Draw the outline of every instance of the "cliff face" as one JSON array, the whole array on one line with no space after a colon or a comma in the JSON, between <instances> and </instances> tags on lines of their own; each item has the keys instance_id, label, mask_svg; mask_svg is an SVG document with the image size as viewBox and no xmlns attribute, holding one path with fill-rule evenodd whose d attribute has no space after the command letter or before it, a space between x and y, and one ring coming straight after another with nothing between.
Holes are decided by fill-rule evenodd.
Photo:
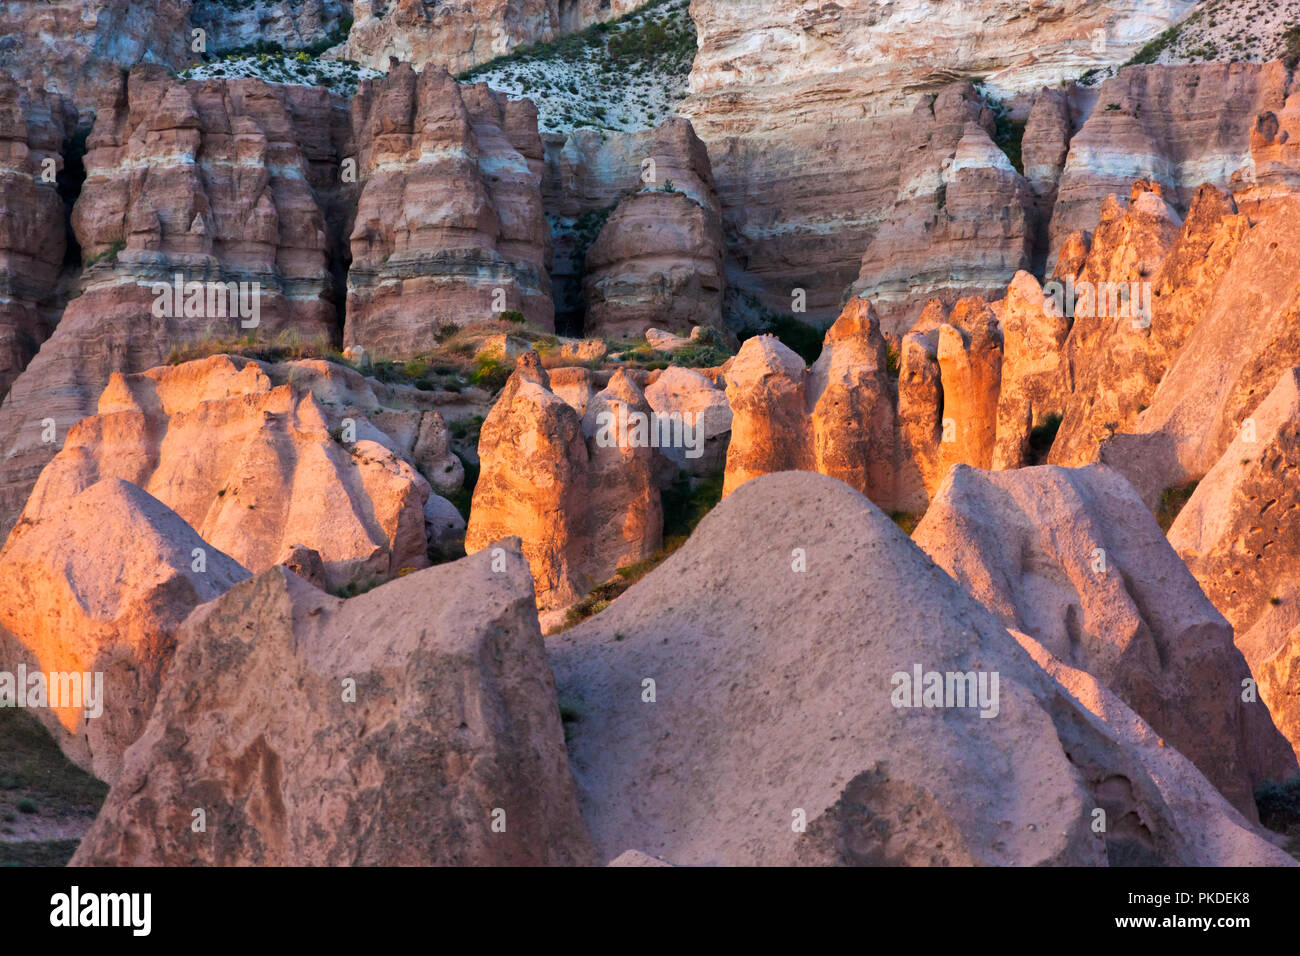
<instances>
[{"instance_id":1,"label":"cliff face","mask_svg":"<svg viewBox=\"0 0 1300 956\"><path fill-rule=\"evenodd\" d=\"M419 74L403 63L384 78L363 83L351 105L361 190L350 240L352 262L348 277L348 310L345 341L391 357L430 348L440 323L458 324L515 309L543 328L554 327L548 273L550 242L541 202L543 155L533 104L491 92L485 85L459 86L445 71L433 67Z\"/></svg>"},{"instance_id":2,"label":"cliff face","mask_svg":"<svg viewBox=\"0 0 1300 956\"><path fill-rule=\"evenodd\" d=\"M1135 179L1159 182L1173 206L1185 213L1197 189L1206 182L1224 188L1252 175L1251 136L1257 115L1283 109L1288 89L1288 72L1280 63L1213 63L1188 66L1127 68L1101 85L1094 108L1070 142L1051 219L1050 235L1052 259L1070 233L1096 227L1101 200L1111 193L1124 194Z\"/></svg>"},{"instance_id":3,"label":"cliff face","mask_svg":"<svg viewBox=\"0 0 1300 956\"><path fill-rule=\"evenodd\" d=\"M87 143L85 184L73 212L72 224L85 261L77 290L54 331L0 406L0 516L0 531L7 532L42 466L59 449L68 427L89 414L112 373L141 371L164 362L173 349L197 340L288 335L330 342L337 324L327 227L328 170L338 162L334 136L346 136L338 102L323 90L269 85L255 80L177 83L159 66L133 69L101 111ZM176 276L195 285L175 297Z\"/></svg>"},{"instance_id":4,"label":"cliff face","mask_svg":"<svg viewBox=\"0 0 1300 956\"><path fill-rule=\"evenodd\" d=\"M644 0L493 0L478 2L427 4L419 0L357 0L353 3L354 23L346 43L340 49L341 55L375 68L385 68L389 57L397 57L423 69L427 64L459 73L504 54L522 44L550 41L589 25L621 16L642 4Z\"/></svg>"},{"instance_id":5,"label":"cliff face","mask_svg":"<svg viewBox=\"0 0 1300 956\"><path fill-rule=\"evenodd\" d=\"M0 74L0 208L5 212L0 221L0 399L56 325L62 304L58 290L66 249L66 233L59 175L65 172L65 144L76 119L65 100L56 95L24 91L12 79Z\"/></svg>"},{"instance_id":6,"label":"cliff face","mask_svg":"<svg viewBox=\"0 0 1300 956\"><path fill-rule=\"evenodd\" d=\"M921 305L935 297L950 306L970 293L991 296L1005 286L1007 276L1031 266L1036 231L1034 193L1028 181L1015 170L1005 153L994 142L995 118L968 84L954 84L914 109L901 156L898 191L894 203L867 246L850 292L871 299L887 332L896 337L906 331Z\"/></svg>"},{"instance_id":7,"label":"cliff face","mask_svg":"<svg viewBox=\"0 0 1300 956\"><path fill-rule=\"evenodd\" d=\"M839 310L839 292L856 279L863 251L895 202L902 185L897 152L923 96L962 76L983 76L996 94L1030 91L1097 67L1125 61L1135 48L1192 7L1190 2L1145 3L1121 0L1096 4L1073 0L1031 6L1006 0L974 5L953 0L883 4L860 0L815 5L786 0L694 0L690 8L700 39L685 110L710 150L735 264L754 293L771 308L789 313L793 288L808 289L808 319L825 322Z\"/></svg>"},{"instance_id":8,"label":"cliff face","mask_svg":"<svg viewBox=\"0 0 1300 956\"><path fill-rule=\"evenodd\" d=\"M31 88L52 90L73 98L87 120L101 92L115 90L120 72L140 63L161 63L178 66L192 62L190 27L191 0L52 0L35 4L26 0L2 0L0 10L0 67Z\"/></svg>"}]
</instances>

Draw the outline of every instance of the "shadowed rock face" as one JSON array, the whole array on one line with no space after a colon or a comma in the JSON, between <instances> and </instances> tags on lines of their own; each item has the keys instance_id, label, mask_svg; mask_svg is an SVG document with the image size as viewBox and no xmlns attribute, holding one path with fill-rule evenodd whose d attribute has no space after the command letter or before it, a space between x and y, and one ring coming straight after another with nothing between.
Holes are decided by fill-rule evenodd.
<instances>
[{"instance_id":1,"label":"shadowed rock face","mask_svg":"<svg viewBox=\"0 0 1300 956\"><path fill-rule=\"evenodd\" d=\"M319 552L329 587L363 583L428 564L424 511L430 492L428 483L409 464L362 428L351 444L334 438L328 413L310 389L274 383L258 363L227 356L217 357L129 376L115 375L100 398L98 413L77 424L38 481L20 520L39 522L47 512L103 477L117 477L145 489L182 517L202 537L256 573L273 565L287 548L298 543Z\"/></svg>"},{"instance_id":2,"label":"shadowed rock face","mask_svg":"<svg viewBox=\"0 0 1300 956\"><path fill-rule=\"evenodd\" d=\"M121 776L73 861L79 865L569 865L593 862L585 828L577 810L553 683L537 622L526 561L508 541L500 572L487 553L404 578L346 602L326 595L282 568L274 568L199 609L183 626L164 690L140 740L128 752ZM207 833L192 832L194 807L206 811Z\"/></svg>"},{"instance_id":3,"label":"shadowed rock face","mask_svg":"<svg viewBox=\"0 0 1300 956\"><path fill-rule=\"evenodd\" d=\"M1280 729L1300 753L1300 670L1297 666L1300 595L1300 507L1295 478L1300 461L1300 368L1286 370L1266 399L1251 412L1242 430L1199 484L1170 529L1169 540L1215 605L1234 626L1239 646Z\"/></svg>"},{"instance_id":4,"label":"shadowed rock face","mask_svg":"<svg viewBox=\"0 0 1300 956\"><path fill-rule=\"evenodd\" d=\"M179 69L199 58L189 50L192 0L53 0L37 3L20 0L4 0L0 5L0 67L28 88L54 90L73 99L87 121L105 91L116 88L121 72L142 63L160 63Z\"/></svg>"},{"instance_id":5,"label":"shadowed rock face","mask_svg":"<svg viewBox=\"0 0 1300 956\"><path fill-rule=\"evenodd\" d=\"M267 340L281 334L330 342L335 325L324 175L331 162L331 134L340 104L322 89L270 85L256 80L177 82L161 67L146 65L122 79L99 116L87 143L86 180L71 220L87 264L80 278L80 294L70 301L52 336L11 388L0 411L0 534L7 533L42 467L57 450L70 426L91 412L113 372L138 372L165 362L171 350L197 340L253 335ZM179 302L160 299L160 290L173 290L178 273L184 282L206 282L197 298L184 290Z\"/></svg>"},{"instance_id":6,"label":"shadowed rock face","mask_svg":"<svg viewBox=\"0 0 1300 956\"><path fill-rule=\"evenodd\" d=\"M767 475L746 483L704 519L688 543L598 615L551 641L559 693L573 704L570 751L581 807L601 856L609 861L631 847L676 864L860 864L1263 862L1294 862L1266 841L1182 759L1157 753L1145 726L1119 701L1077 679L1073 693L1043 670L991 614L965 593L868 500L839 481L806 472ZM982 719L978 709L893 706L914 665L940 672L999 672L998 716ZM1090 829L1098 806L1112 822L1104 836ZM807 571L800 571L793 549L802 549ZM799 810L808 826L798 833Z\"/></svg>"},{"instance_id":7,"label":"shadowed rock face","mask_svg":"<svg viewBox=\"0 0 1300 956\"><path fill-rule=\"evenodd\" d=\"M59 194L56 173L64 171L65 140L72 134L76 114L61 96L24 90L7 75L0 74L0 208L5 212L0 222L0 400L56 325L62 304L58 287L66 243L63 203Z\"/></svg>"},{"instance_id":8,"label":"shadowed rock face","mask_svg":"<svg viewBox=\"0 0 1300 956\"><path fill-rule=\"evenodd\" d=\"M78 673L82 693L90 693L89 674L102 673L102 692L93 717L70 696L63 706L35 710L70 759L102 780L116 780L124 752L143 730L174 650L176 630L194 606L213 599L250 573L200 537L181 517L134 484L107 477L64 499L41 515L20 525L0 554L0 573L7 584L0 598L0 669L14 674L21 663L31 672Z\"/></svg>"},{"instance_id":9,"label":"shadowed rock face","mask_svg":"<svg viewBox=\"0 0 1300 956\"><path fill-rule=\"evenodd\" d=\"M653 410L638 386L620 369L588 402L583 416L551 390L549 378L534 351L524 354L481 429L479 447L481 473L475 489L465 541L466 551L477 552L506 536L520 536L535 579L538 609L551 612L569 606L620 568L647 558L662 544L662 506L655 480L663 465L657 448L638 443L630 415L650 416ZM617 431L622 420L629 422L625 437Z\"/></svg>"},{"instance_id":10,"label":"shadowed rock face","mask_svg":"<svg viewBox=\"0 0 1300 956\"><path fill-rule=\"evenodd\" d=\"M1246 817L1255 819L1253 786L1266 779L1284 779L1296 773L1296 762L1261 701L1242 701L1242 682L1250 673L1233 640L1232 629L1206 598L1136 494L1121 476L1098 465L1076 470L1045 467L993 473L960 466L951 470L915 533L914 541L1005 624L1032 636L1062 662L1089 673L1118 696L1203 772Z\"/></svg>"},{"instance_id":11,"label":"shadowed rock face","mask_svg":"<svg viewBox=\"0 0 1300 956\"><path fill-rule=\"evenodd\" d=\"M634 153L615 175L640 190L621 199L585 254L585 334L639 340L651 326L686 335L695 325L722 329L723 265L724 248L721 217L707 151L687 120L671 119L648 135L626 137L633 142L644 142L644 157ZM604 171L598 155L584 158L570 171L574 176L595 177ZM654 170L642 163L648 159Z\"/></svg>"},{"instance_id":12,"label":"shadowed rock face","mask_svg":"<svg viewBox=\"0 0 1300 956\"><path fill-rule=\"evenodd\" d=\"M549 277L549 230L543 216L540 192L543 158L533 103L491 92L484 83L461 87L440 67L417 73L406 63L395 65L387 77L363 82L351 105L361 192L352 229L345 345L358 344L380 357L401 358L433 348L438 327L491 316L495 312L518 310L541 328L554 328Z\"/></svg>"}]
</instances>

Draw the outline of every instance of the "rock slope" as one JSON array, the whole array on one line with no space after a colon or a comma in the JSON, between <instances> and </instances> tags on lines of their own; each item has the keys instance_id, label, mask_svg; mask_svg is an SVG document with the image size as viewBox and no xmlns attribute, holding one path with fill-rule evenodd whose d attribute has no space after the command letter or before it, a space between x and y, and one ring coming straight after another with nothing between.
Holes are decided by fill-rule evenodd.
<instances>
[{"instance_id":1,"label":"rock slope","mask_svg":"<svg viewBox=\"0 0 1300 956\"><path fill-rule=\"evenodd\" d=\"M966 594L867 499L834 478L796 473L764 476L743 486L706 517L687 544L598 615L553 640L550 655L560 694L572 703L570 754L582 809L602 858L613 859L631 847L674 864L956 864L1291 863L1186 765L1179 771L1193 782L1179 795L1161 791L1180 785L1133 745L1135 717L1125 707L1112 714L1122 733L1086 709L1033 659L992 615ZM999 708L942 709L898 706L915 670L999 674ZM1104 810L1105 833L1094 832L1095 810Z\"/></svg>"},{"instance_id":2,"label":"rock slope","mask_svg":"<svg viewBox=\"0 0 1300 956\"><path fill-rule=\"evenodd\" d=\"M527 564L508 541L499 560L486 553L410 576L345 602L326 595L282 568L273 568L198 609L185 623L165 687L141 739L127 753L123 773L73 860L74 865L572 865L593 862L583 822L578 814L552 678L534 612Z\"/></svg>"}]
</instances>

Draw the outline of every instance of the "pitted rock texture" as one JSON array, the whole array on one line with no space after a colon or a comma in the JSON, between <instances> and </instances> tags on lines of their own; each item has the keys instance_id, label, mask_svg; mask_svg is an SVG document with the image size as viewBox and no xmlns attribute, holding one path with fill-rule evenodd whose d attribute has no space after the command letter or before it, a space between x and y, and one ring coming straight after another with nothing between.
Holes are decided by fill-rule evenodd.
<instances>
[{"instance_id":1,"label":"pitted rock texture","mask_svg":"<svg viewBox=\"0 0 1300 956\"><path fill-rule=\"evenodd\" d=\"M614 859L631 846L668 862L685 865L821 864L876 865L1215 863L1295 863L1243 819L1189 764L1163 761L1131 710L1065 691L1000 623L930 560L870 501L837 480L804 472L761 476L738 489L703 520L688 543L599 614L549 642L558 688L574 713L569 750L582 810L602 859ZM999 674L999 713L985 719L978 708L904 707L898 674L910 680L915 669L939 672ZM1113 824L1103 835L1090 828L1098 806ZM805 549L808 570L801 574L790 559L793 548ZM792 826L796 808L805 811L806 832Z\"/></svg>"},{"instance_id":2,"label":"pitted rock texture","mask_svg":"<svg viewBox=\"0 0 1300 956\"><path fill-rule=\"evenodd\" d=\"M74 865L577 865L595 862L576 803L553 682L537 623L527 566L516 547L509 548L500 572L486 553L412 575L350 600L335 599L276 566L193 613L180 632L168 679L143 735L128 753L121 776L74 858ZM193 833L191 811L205 808L207 832Z\"/></svg>"}]
</instances>

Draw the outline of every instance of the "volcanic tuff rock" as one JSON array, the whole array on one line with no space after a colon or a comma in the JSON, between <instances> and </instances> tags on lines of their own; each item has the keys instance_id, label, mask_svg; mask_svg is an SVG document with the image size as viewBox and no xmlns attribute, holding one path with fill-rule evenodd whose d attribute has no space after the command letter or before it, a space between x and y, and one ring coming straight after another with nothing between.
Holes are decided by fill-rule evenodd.
<instances>
[{"instance_id":1,"label":"volcanic tuff rock","mask_svg":"<svg viewBox=\"0 0 1300 956\"><path fill-rule=\"evenodd\" d=\"M328 341L335 319L323 193L330 159L340 102L321 89L270 85L257 80L177 82L161 66L138 67L115 88L116 97L101 110L87 144L86 180L71 220L86 261L78 296L70 301L54 333L12 387L0 411L0 535L11 526L41 468L55 452L68 427L90 413L112 372L139 372L163 362L172 349L200 339L289 334ZM172 287L178 273L186 282L243 283L244 304L258 306L257 327L243 326L250 321L192 298L169 309L155 287ZM58 426L54 441L47 435L46 419Z\"/></svg>"},{"instance_id":2,"label":"volcanic tuff rock","mask_svg":"<svg viewBox=\"0 0 1300 956\"><path fill-rule=\"evenodd\" d=\"M601 613L552 640L549 649L560 695L573 705L569 750L581 806L602 859L614 858L631 846L675 864L1036 864L1294 862L1257 833L1187 765L1172 778L1142 744L1141 730L1125 707L1104 708L1119 730L1089 712L1040 667L992 615L966 594L867 499L837 480L810 474L777 474L746 483L705 518L687 543ZM982 719L978 708L900 708L897 673L910 677L914 669L999 674L998 715ZM1107 811L1107 833L1092 833L1093 809ZM804 549L807 572L791 561L793 549ZM801 809L807 817L805 834L791 826Z\"/></svg>"},{"instance_id":3,"label":"volcanic tuff rock","mask_svg":"<svg viewBox=\"0 0 1300 956\"><path fill-rule=\"evenodd\" d=\"M1108 301L1105 309L1089 306L1076 310L1063 358L1070 372L1057 408L1063 418L1051 454L1051 462L1074 466L1097 460L1098 443L1115 431L1128 431L1147 403L1193 327L1199 321L1250 224L1229 195L1208 184L1198 190L1187 219L1174 236L1175 213L1144 183L1137 183L1127 212L1108 199L1101 224L1077 271L1069 271L1061 259L1056 267L1057 288L1063 291L1066 284L1108 291L1093 302ZM1131 298L1130 305L1111 313L1108 290L1122 288ZM1139 298L1145 299L1149 288L1150 315L1142 316Z\"/></svg>"},{"instance_id":4,"label":"volcanic tuff rock","mask_svg":"<svg viewBox=\"0 0 1300 956\"><path fill-rule=\"evenodd\" d=\"M1069 330L1069 321L1055 306L1034 277L1024 271L1017 273L1007 290L1006 297L993 306L998 312L1003 339L1003 351L997 407L997 419L991 464L994 469L1015 468L1034 463L1031 439L1034 429L1047 427L1052 415L1059 412L1062 402L1064 346Z\"/></svg>"},{"instance_id":5,"label":"volcanic tuff rock","mask_svg":"<svg viewBox=\"0 0 1300 956\"><path fill-rule=\"evenodd\" d=\"M595 862L583 822L578 814L552 677L537 624L528 569L515 544L507 542L503 562L486 553L408 576L348 601L333 598L277 566L196 611L185 623L164 689L142 737L127 754L122 774L72 862L79 865L575 865ZM191 809L205 809L207 832L193 833Z\"/></svg>"},{"instance_id":6,"label":"volcanic tuff rock","mask_svg":"<svg viewBox=\"0 0 1300 956\"><path fill-rule=\"evenodd\" d=\"M985 300L974 297L959 300L949 314L938 300L931 301L901 343L899 367L899 417L904 456L917 471L927 497L932 496L950 467L958 463L990 468L996 442L1003 348L1002 332L995 312Z\"/></svg>"},{"instance_id":7,"label":"volcanic tuff rock","mask_svg":"<svg viewBox=\"0 0 1300 956\"><path fill-rule=\"evenodd\" d=\"M218 356L132 375L115 374L99 399L98 412L70 429L63 448L41 474L19 522L38 521L70 497L103 477L117 477L142 487L180 515L200 536L257 574L277 562L287 547L298 543L319 552L331 588L390 576L403 569L428 566L424 510L430 491L427 481L399 456L359 427L354 440L340 433L310 389L272 380L268 368L244 358ZM291 380L294 368L273 371Z\"/></svg>"},{"instance_id":8,"label":"volcanic tuff rock","mask_svg":"<svg viewBox=\"0 0 1300 956\"><path fill-rule=\"evenodd\" d=\"M24 662L29 671L103 673L102 713L87 720L80 706L40 708L36 711L67 755L85 769L110 783L117 778L123 753L143 730L175 645L175 630L196 605L213 599L249 574L243 567L204 540L175 513L135 485L107 477L62 500L35 521L21 524L0 554L0 573L6 585L0 599L0 669L12 673ZM83 684L83 694L95 688Z\"/></svg>"},{"instance_id":9,"label":"volcanic tuff rock","mask_svg":"<svg viewBox=\"0 0 1300 956\"><path fill-rule=\"evenodd\" d=\"M573 407L555 393L535 351L523 356L481 428L478 450L482 469L474 493L464 547L473 554L509 536L520 536L534 577L539 610L558 611L583 597L592 586L611 577L616 569L651 556L662 541L662 508L655 478L661 469L659 449L637 446L631 426L627 443L614 431L615 444L606 444L598 417L602 412L613 415L616 428L621 416L652 411L639 387L620 369L604 389L590 397L581 419Z\"/></svg>"},{"instance_id":10,"label":"volcanic tuff rock","mask_svg":"<svg viewBox=\"0 0 1300 956\"><path fill-rule=\"evenodd\" d=\"M949 472L912 539L960 584L1008 626L1031 635L1058 659L1090 674L1115 693L1204 773L1244 815L1255 820L1253 786L1266 779L1286 779L1298 772L1296 762L1262 703L1242 701L1242 682L1250 673L1234 643L1232 629L1206 598L1132 488L1120 475L1096 465L1077 470L1047 466L995 473L958 466Z\"/></svg>"},{"instance_id":11,"label":"volcanic tuff rock","mask_svg":"<svg viewBox=\"0 0 1300 956\"><path fill-rule=\"evenodd\" d=\"M346 43L336 51L342 56L381 70L392 56L421 67L428 65L459 73L510 51L519 45L550 41L598 22L625 15L645 0L488 0L471 4L430 4L415 0L352 0L354 23Z\"/></svg>"},{"instance_id":12,"label":"volcanic tuff rock","mask_svg":"<svg viewBox=\"0 0 1300 956\"><path fill-rule=\"evenodd\" d=\"M808 319L827 322L839 309L839 293L858 275L862 253L899 195L901 182L897 143L908 142L915 106L957 76L985 76L994 93L1034 90L1079 75L1091 67L1121 62L1192 6L1190 0L1171 0L1154 8L1143 0L1071 0L1028 7L1017 0L993 0L975 5L958 0L903 0L887 5L868 0L808 4L800 0L695 0L691 10L700 43L691 74L691 96L682 109L710 150L735 266L745 272L735 280L749 285L769 308L788 313L793 287L808 289Z\"/></svg>"},{"instance_id":13,"label":"volcanic tuff rock","mask_svg":"<svg viewBox=\"0 0 1300 956\"><path fill-rule=\"evenodd\" d=\"M692 323L721 328L721 295L723 287L721 213L707 150L687 120L675 116L652 130L620 133L578 128L566 138L546 136L546 174L542 184L543 201L553 228L554 250L553 276L558 317L591 333L605 326L629 326L633 336L660 322L645 300L652 299L664 313L669 329L686 332ZM626 323L620 318L627 304L633 307L636 320ZM592 269L599 273L589 279L584 293L583 280Z\"/></svg>"},{"instance_id":14,"label":"volcanic tuff rock","mask_svg":"<svg viewBox=\"0 0 1300 956\"><path fill-rule=\"evenodd\" d=\"M1296 468L1300 465L1300 368L1286 370L1266 399L1249 414L1249 426L1243 429L1199 484L1170 529L1169 540L1215 604L1236 629L1239 645L1260 684L1261 694L1284 732L1300 752L1300 690L1295 679L1297 647L1291 633L1297 622L1297 561L1300 557L1300 501L1296 487Z\"/></svg>"},{"instance_id":15,"label":"volcanic tuff rock","mask_svg":"<svg viewBox=\"0 0 1300 956\"><path fill-rule=\"evenodd\" d=\"M871 299L888 334L899 335L908 329L925 301L937 297L949 306L965 295L993 295L1004 287L1009 276L1031 266L1035 233L1033 191L992 138L995 128L993 112L979 100L970 84L954 84L914 109L907 142L898 144L901 152L898 191L893 206L863 252L859 274L850 292Z\"/></svg>"},{"instance_id":16,"label":"volcanic tuff rock","mask_svg":"<svg viewBox=\"0 0 1300 956\"><path fill-rule=\"evenodd\" d=\"M1150 400L1150 406L1137 417L1131 434L1119 434L1101 446L1101 459L1127 476L1151 508L1165 489L1203 475L1217 462L1237 434L1242 422L1275 385L1281 373L1300 362L1300 291L1294 279L1300 272L1300 195L1282 195L1269 202L1268 213L1239 238L1236 250L1200 314ZM1230 235L1242 224L1226 218L1222 230Z\"/></svg>"},{"instance_id":17,"label":"volcanic tuff rock","mask_svg":"<svg viewBox=\"0 0 1300 956\"><path fill-rule=\"evenodd\" d=\"M687 449L675 446L661 448L661 453L679 467L694 475L700 476L724 468L729 441L733 415L724 390L717 387L706 377L693 369L670 365L643 392L654 413L665 416L680 415L684 423L694 426L703 425L703 449L699 457L687 457Z\"/></svg>"},{"instance_id":18,"label":"volcanic tuff rock","mask_svg":"<svg viewBox=\"0 0 1300 956\"><path fill-rule=\"evenodd\" d=\"M56 91L73 99L87 123L105 90L111 91L118 85L120 72L141 63L162 63L177 68L198 58L190 52L189 16L193 5L191 0L49 0L37 4L26 0L1 0L0 13L0 67L28 88Z\"/></svg>"},{"instance_id":19,"label":"volcanic tuff rock","mask_svg":"<svg viewBox=\"0 0 1300 956\"><path fill-rule=\"evenodd\" d=\"M63 171L65 142L75 126L75 113L61 96L24 91L8 76L0 73L0 208L5 213L0 219L0 399L29 362L57 323L62 303L58 290L65 249L64 208L54 173Z\"/></svg>"},{"instance_id":20,"label":"volcanic tuff rock","mask_svg":"<svg viewBox=\"0 0 1300 956\"><path fill-rule=\"evenodd\" d=\"M1238 62L1161 67L1131 66L1101 84L1095 106L1070 145L1051 222L1051 247L1053 256L1070 233L1095 227L1099 202L1110 193L1124 194L1133 180L1154 180L1163 187L1170 202L1180 211L1187 209L1198 187L1207 182L1223 188L1251 164L1251 135L1258 114L1283 108L1289 83L1286 70L1280 62L1260 64Z\"/></svg>"},{"instance_id":21,"label":"volcanic tuff rock","mask_svg":"<svg viewBox=\"0 0 1300 956\"><path fill-rule=\"evenodd\" d=\"M312 45L342 27L344 19L350 19L351 0L254 0L250 3L236 5L218 0L198 0L192 11L193 26L206 30L208 49L219 51L252 46L260 41L277 44L291 50Z\"/></svg>"},{"instance_id":22,"label":"volcanic tuff rock","mask_svg":"<svg viewBox=\"0 0 1300 956\"><path fill-rule=\"evenodd\" d=\"M443 69L432 67L419 74L406 63L395 64L387 77L362 82L351 104L361 190L350 240L352 261L348 274L346 345L359 344L379 358L402 358L433 348L439 325L461 323L516 309L541 328L553 328L553 308L547 271L550 243L539 191L543 162L533 103L492 92L485 84L460 86Z\"/></svg>"}]
</instances>

